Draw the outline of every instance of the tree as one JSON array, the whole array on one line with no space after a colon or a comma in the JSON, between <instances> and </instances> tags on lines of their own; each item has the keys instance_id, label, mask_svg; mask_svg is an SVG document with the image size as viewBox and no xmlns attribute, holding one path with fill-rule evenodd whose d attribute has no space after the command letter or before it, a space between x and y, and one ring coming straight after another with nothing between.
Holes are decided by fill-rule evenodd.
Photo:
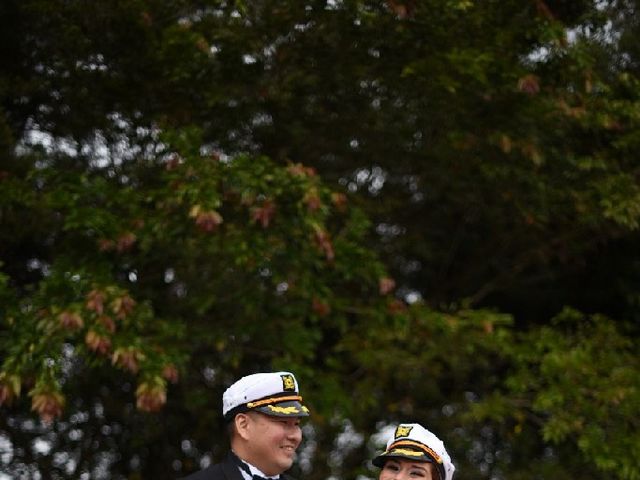
<instances>
[{"instance_id":1,"label":"tree","mask_svg":"<svg viewBox=\"0 0 640 480\"><path fill-rule=\"evenodd\" d=\"M294 369L315 410L299 467L310 477L375 475L361 465L376 445L346 439L367 438L386 422L416 419L434 428L452 447L460 478L566 478L572 476L639 478L634 460L637 362L637 248L639 201L637 178L638 82L635 2L308 1L304 2L148 1L95 3L9 0L0 5L0 156L0 224L2 332L0 393L4 439L13 445L6 469L60 477L171 478L221 456L224 449L215 401L234 377L259 368ZM41 414L51 425L34 422L31 407Z\"/></svg>"}]
</instances>

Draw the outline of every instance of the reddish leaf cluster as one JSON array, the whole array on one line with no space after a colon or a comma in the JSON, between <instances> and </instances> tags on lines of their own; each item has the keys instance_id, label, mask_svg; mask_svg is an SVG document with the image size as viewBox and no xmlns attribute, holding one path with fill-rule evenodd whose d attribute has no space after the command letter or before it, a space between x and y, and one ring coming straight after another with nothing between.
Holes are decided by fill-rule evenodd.
<instances>
[{"instance_id":1,"label":"reddish leaf cluster","mask_svg":"<svg viewBox=\"0 0 640 480\"><path fill-rule=\"evenodd\" d=\"M189 213L189 217L193 218L198 229L204 232L209 233L216 231L218 227L223 221L223 217L215 210L205 210L199 205L197 204L192 206Z\"/></svg>"},{"instance_id":2,"label":"reddish leaf cluster","mask_svg":"<svg viewBox=\"0 0 640 480\"><path fill-rule=\"evenodd\" d=\"M306 204L309 211L314 211L318 210L321 206L321 201L317 191L317 189L313 188L306 193L303 199L304 203Z\"/></svg>"},{"instance_id":3,"label":"reddish leaf cluster","mask_svg":"<svg viewBox=\"0 0 640 480\"><path fill-rule=\"evenodd\" d=\"M522 92L530 95L534 95L540 92L540 88L539 81L538 77L532 74L529 74L522 77L518 80L518 89Z\"/></svg>"},{"instance_id":4,"label":"reddish leaf cluster","mask_svg":"<svg viewBox=\"0 0 640 480\"><path fill-rule=\"evenodd\" d=\"M100 251L105 252L112 250L114 247L115 243L114 241L110 239L103 238L98 241L98 247Z\"/></svg>"},{"instance_id":5,"label":"reddish leaf cluster","mask_svg":"<svg viewBox=\"0 0 640 480\"><path fill-rule=\"evenodd\" d=\"M120 253L130 250L136 242L137 238L135 234L131 232L125 232L117 238L116 243L116 250Z\"/></svg>"},{"instance_id":6,"label":"reddish leaf cluster","mask_svg":"<svg viewBox=\"0 0 640 480\"><path fill-rule=\"evenodd\" d=\"M163 407L166 402L166 389L161 385L154 384L145 382L140 385L139 386L136 391L136 405L139 410L149 412L157 412Z\"/></svg>"},{"instance_id":7,"label":"reddish leaf cluster","mask_svg":"<svg viewBox=\"0 0 640 480\"><path fill-rule=\"evenodd\" d=\"M400 300L398 299L393 299L388 303L387 308L388 312L391 314L398 314L406 312L407 308L406 304Z\"/></svg>"},{"instance_id":8,"label":"reddish leaf cluster","mask_svg":"<svg viewBox=\"0 0 640 480\"><path fill-rule=\"evenodd\" d=\"M416 7L416 2L411 0L405 0L403 3L392 0L388 0L387 4L392 11L396 14L398 18L403 20L411 18L415 15Z\"/></svg>"},{"instance_id":9,"label":"reddish leaf cluster","mask_svg":"<svg viewBox=\"0 0 640 480\"><path fill-rule=\"evenodd\" d=\"M111 347L111 340L107 337L101 335L93 330L89 330L85 337L85 342L89 349L97 353L102 354L106 354L110 351Z\"/></svg>"},{"instance_id":10,"label":"reddish leaf cluster","mask_svg":"<svg viewBox=\"0 0 640 480\"><path fill-rule=\"evenodd\" d=\"M343 193L336 192L332 192L331 195L331 199L333 204L340 210L344 210L347 204L347 196Z\"/></svg>"},{"instance_id":11,"label":"reddish leaf cluster","mask_svg":"<svg viewBox=\"0 0 640 480\"><path fill-rule=\"evenodd\" d=\"M333 246L328 233L319 227L317 227L314 234L315 240L318 246L323 252L325 256L329 262L333 261L335 257Z\"/></svg>"},{"instance_id":12,"label":"reddish leaf cluster","mask_svg":"<svg viewBox=\"0 0 640 480\"><path fill-rule=\"evenodd\" d=\"M105 252L110 251L115 249L117 252L122 253L131 249L137 240L137 238L135 234L131 232L123 232L115 241L111 239L103 238L98 241L99 250Z\"/></svg>"},{"instance_id":13,"label":"reddish leaf cluster","mask_svg":"<svg viewBox=\"0 0 640 480\"><path fill-rule=\"evenodd\" d=\"M251 216L252 220L260 224L263 228L267 228L269 225L271 220L275 214L276 209L275 204L270 200L268 199L263 202L261 206L253 209Z\"/></svg>"},{"instance_id":14,"label":"reddish leaf cluster","mask_svg":"<svg viewBox=\"0 0 640 480\"><path fill-rule=\"evenodd\" d=\"M483 329L486 334L492 334L494 331L494 325L491 321L487 320L483 322Z\"/></svg>"},{"instance_id":15,"label":"reddish leaf cluster","mask_svg":"<svg viewBox=\"0 0 640 480\"><path fill-rule=\"evenodd\" d=\"M553 13L543 0L535 0L537 12L542 16L549 20L555 20L555 16Z\"/></svg>"},{"instance_id":16,"label":"reddish leaf cluster","mask_svg":"<svg viewBox=\"0 0 640 480\"><path fill-rule=\"evenodd\" d=\"M32 396L32 410L38 413L43 422L48 423L52 422L56 418L61 416L64 405L64 397L58 392L52 391L50 392L38 393Z\"/></svg>"},{"instance_id":17,"label":"reddish leaf cluster","mask_svg":"<svg viewBox=\"0 0 640 480\"><path fill-rule=\"evenodd\" d=\"M182 162L181 157L175 154L171 156L167 162L165 167L167 171L171 171L177 169Z\"/></svg>"},{"instance_id":18,"label":"reddish leaf cluster","mask_svg":"<svg viewBox=\"0 0 640 480\"><path fill-rule=\"evenodd\" d=\"M112 354L112 364L117 365L135 374L139 371L139 361L144 359L144 355L141 351L134 347L130 347L126 348L119 348Z\"/></svg>"},{"instance_id":19,"label":"reddish leaf cluster","mask_svg":"<svg viewBox=\"0 0 640 480\"><path fill-rule=\"evenodd\" d=\"M9 384L4 383L0 383L0 405L6 404L10 404L15 397L15 396Z\"/></svg>"},{"instance_id":20,"label":"reddish leaf cluster","mask_svg":"<svg viewBox=\"0 0 640 480\"><path fill-rule=\"evenodd\" d=\"M307 167L300 163L295 163L297 164L292 164L287 167L287 171L291 174L295 176L306 177L312 177L316 175L316 170L312 167Z\"/></svg>"},{"instance_id":21,"label":"reddish leaf cluster","mask_svg":"<svg viewBox=\"0 0 640 480\"><path fill-rule=\"evenodd\" d=\"M105 295L101 290L94 289L87 294L86 308L93 311L99 315L103 314L104 308Z\"/></svg>"},{"instance_id":22,"label":"reddish leaf cluster","mask_svg":"<svg viewBox=\"0 0 640 480\"><path fill-rule=\"evenodd\" d=\"M20 390L20 378L14 375L7 375L3 373L0 376L0 406L4 404L11 404L14 399L19 396Z\"/></svg>"},{"instance_id":23,"label":"reddish leaf cluster","mask_svg":"<svg viewBox=\"0 0 640 480\"><path fill-rule=\"evenodd\" d=\"M58 320L61 326L66 329L73 330L81 329L84 325L84 322L82 318L78 313L66 311L62 311L58 316Z\"/></svg>"},{"instance_id":24,"label":"reddish leaf cluster","mask_svg":"<svg viewBox=\"0 0 640 480\"><path fill-rule=\"evenodd\" d=\"M118 319L125 319L133 310L136 304L136 303L129 295L125 295L115 298L112 302L111 307L113 312Z\"/></svg>"},{"instance_id":25,"label":"reddish leaf cluster","mask_svg":"<svg viewBox=\"0 0 640 480\"><path fill-rule=\"evenodd\" d=\"M202 231L208 233L216 231L219 225L223 222L223 218L219 213L214 210L209 211L203 211L198 213L195 218L195 223L198 228Z\"/></svg>"},{"instance_id":26,"label":"reddish leaf cluster","mask_svg":"<svg viewBox=\"0 0 640 480\"><path fill-rule=\"evenodd\" d=\"M312 310L321 317L323 317L327 315L331 312L331 308L329 304L316 297L312 298Z\"/></svg>"},{"instance_id":27,"label":"reddish leaf cluster","mask_svg":"<svg viewBox=\"0 0 640 480\"><path fill-rule=\"evenodd\" d=\"M164 366L162 373L162 377L168 381L172 383L177 383L179 379L179 374L177 369L173 364L169 364Z\"/></svg>"},{"instance_id":28,"label":"reddish leaf cluster","mask_svg":"<svg viewBox=\"0 0 640 480\"><path fill-rule=\"evenodd\" d=\"M101 315L97 320L99 324L100 324L105 327L105 328L109 333L113 334L116 330L116 326L114 321L110 316L106 315Z\"/></svg>"},{"instance_id":29,"label":"reddish leaf cluster","mask_svg":"<svg viewBox=\"0 0 640 480\"><path fill-rule=\"evenodd\" d=\"M389 293L395 289L395 282L392 278L388 277L383 277L379 279L379 292L381 295L385 295Z\"/></svg>"}]
</instances>

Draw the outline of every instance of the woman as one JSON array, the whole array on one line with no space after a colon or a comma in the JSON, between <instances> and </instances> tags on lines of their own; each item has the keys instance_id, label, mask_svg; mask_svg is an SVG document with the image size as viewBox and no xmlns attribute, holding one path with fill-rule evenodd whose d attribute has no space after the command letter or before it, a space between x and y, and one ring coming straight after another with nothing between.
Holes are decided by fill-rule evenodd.
<instances>
[{"instance_id":1,"label":"woman","mask_svg":"<svg viewBox=\"0 0 640 480\"><path fill-rule=\"evenodd\" d=\"M371 461L374 465L381 468L379 480L452 480L455 469L442 441L431 432L417 423L411 424L401 424L396 427L393 437L388 440L385 451Z\"/></svg>"}]
</instances>

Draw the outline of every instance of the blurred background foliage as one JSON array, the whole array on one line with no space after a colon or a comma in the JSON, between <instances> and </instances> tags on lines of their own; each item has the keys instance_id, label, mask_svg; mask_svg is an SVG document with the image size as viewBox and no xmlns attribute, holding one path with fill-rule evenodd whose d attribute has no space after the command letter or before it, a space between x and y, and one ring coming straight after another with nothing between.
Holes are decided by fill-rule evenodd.
<instances>
[{"instance_id":1,"label":"blurred background foliage","mask_svg":"<svg viewBox=\"0 0 640 480\"><path fill-rule=\"evenodd\" d=\"M173 479L219 460L227 449L220 416L220 394L239 376L271 368L295 371L312 412L294 474L311 480L377 477L367 461L381 446L378 433L395 421L419 421L442 437L455 462L457 479L640 479L639 313L640 137L640 27L637 0L431 0L201 1L183 0L4 0L0 5L0 465L4 478Z\"/></svg>"}]
</instances>

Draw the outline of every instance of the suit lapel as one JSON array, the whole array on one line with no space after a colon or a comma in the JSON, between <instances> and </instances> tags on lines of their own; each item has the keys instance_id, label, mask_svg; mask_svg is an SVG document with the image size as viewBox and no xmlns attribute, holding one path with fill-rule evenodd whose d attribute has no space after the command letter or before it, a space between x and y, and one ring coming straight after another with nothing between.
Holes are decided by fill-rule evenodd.
<instances>
[{"instance_id":1,"label":"suit lapel","mask_svg":"<svg viewBox=\"0 0 640 480\"><path fill-rule=\"evenodd\" d=\"M227 480L245 480L241 473L239 468L231 456L231 452L225 459L222 463L222 470L226 479Z\"/></svg>"}]
</instances>

